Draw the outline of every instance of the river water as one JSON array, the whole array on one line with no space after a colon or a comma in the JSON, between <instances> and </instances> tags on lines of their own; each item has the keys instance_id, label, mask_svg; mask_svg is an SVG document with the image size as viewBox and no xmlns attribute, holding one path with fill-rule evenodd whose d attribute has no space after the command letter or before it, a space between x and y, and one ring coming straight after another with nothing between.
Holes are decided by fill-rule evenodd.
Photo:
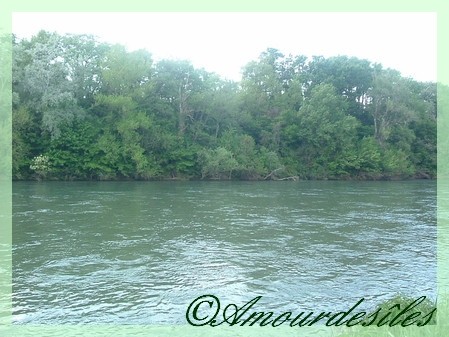
<instances>
[{"instance_id":1,"label":"river water","mask_svg":"<svg viewBox=\"0 0 449 337\"><path fill-rule=\"evenodd\" d=\"M13 318L16 323L46 323L186 324L186 308L199 295L212 294L218 297L223 305L230 303L242 305L256 296L262 296L256 309L279 312L305 310L319 311L347 309L363 297L368 308L399 293L417 297L424 295L434 299L436 295L436 181L378 182L307 182L14 182L13 187Z\"/></svg>"}]
</instances>

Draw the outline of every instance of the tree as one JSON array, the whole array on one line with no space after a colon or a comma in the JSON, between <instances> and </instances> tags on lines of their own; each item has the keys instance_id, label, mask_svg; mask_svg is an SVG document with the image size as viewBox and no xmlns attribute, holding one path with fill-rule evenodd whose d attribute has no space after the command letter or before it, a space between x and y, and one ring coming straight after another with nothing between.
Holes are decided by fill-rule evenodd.
<instances>
[{"instance_id":1,"label":"tree","mask_svg":"<svg viewBox=\"0 0 449 337\"><path fill-rule=\"evenodd\" d=\"M297 117L297 124L289 126L286 130L286 142L292 146L296 146L297 160L299 164L298 168L300 176L314 178L324 177L329 175L334 176L349 174L348 170L354 165L346 159L354 157L350 154L353 150L358 122L355 118L346 114L346 101L337 95L334 87L329 84L322 84L315 87L311 93L309 99L305 100L298 112Z\"/></svg>"},{"instance_id":2,"label":"tree","mask_svg":"<svg viewBox=\"0 0 449 337\"><path fill-rule=\"evenodd\" d=\"M337 94L342 96L347 102L347 110L348 114L354 116L365 126L372 126L373 122L372 118L367 111L369 100L368 93L373 85L373 73L375 68L370 61L354 57L340 56L326 58L322 56L315 56L307 65L306 71L304 77L306 78L305 85L305 94L308 95L314 87L323 83L328 83L333 85ZM368 135L368 128L361 129L362 137Z\"/></svg>"},{"instance_id":3,"label":"tree","mask_svg":"<svg viewBox=\"0 0 449 337\"><path fill-rule=\"evenodd\" d=\"M43 179L47 175L50 170L50 167L49 160L48 156L43 155L39 155L39 156L34 157L31 162L30 169L36 172L37 176L39 180Z\"/></svg>"},{"instance_id":4,"label":"tree","mask_svg":"<svg viewBox=\"0 0 449 337\"><path fill-rule=\"evenodd\" d=\"M373 87L369 92L371 100L370 110L374 123L374 138L383 146L390 136L392 129L395 125L406 125L411 121L414 116L414 112L410 104L412 94L407 85L408 81L401 77L399 72L389 69L385 70L379 70L374 74Z\"/></svg>"},{"instance_id":5,"label":"tree","mask_svg":"<svg viewBox=\"0 0 449 337\"><path fill-rule=\"evenodd\" d=\"M259 178L264 173L264 169L254 140L250 135L242 134L238 134L232 131L228 131L223 136L221 140L221 145L231 153L237 164L235 168L235 175L237 178L250 180Z\"/></svg>"},{"instance_id":6,"label":"tree","mask_svg":"<svg viewBox=\"0 0 449 337\"><path fill-rule=\"evenodd\" d=\"M93 36L89 35L64 35L62 39L64 46L64 64L67 69L69 82L72 82L73 90L73 95L77 102L82 108L87 109L91 107L94 103L94 95L99 92L103 85L102 73L102 69L107 61L107 53L110 48L107 44L97 42Z\"/></svg>"},{"instance_id":7,"label":"tree","mask_svg":"<svg viewBox=\"0 0 449 337\"><path fill-rule=\"evenodd\" d=\"M249 121L248 125L245 129L258 143L274 151L279 150L280 138L280 117L283 111L293 108L297 110L302 103L302 73L304 69L306 58L302 56L294 57L290 56L286 57L276 49L270 48L261 54L257 62L255 61L248 63L243 70L241 102L241 110L247 113L254 121Z\"/></svg>"},{"instance_id":8,"label":"tree","mask_svg":"<svg viewBox=\"0 0 449 337\"><path fill-rule=\"evenodd\" d=\"M31 150L30 144L25 137L31 133L32 123L30 114L27 108L23 106L21 106L12 110L13 115L12 124L12 174L13 178L23 178L24 176L22 172L27 170L30 164Z\"/></svg>"},{"instance_id":9,"label":"tree","mask_svg":"<svg viewBox=\"0 0 449 337\"><path fill-rule=\"evenodd\" d=\"M189 121L189 132L192 140L200 145L205 146L212 147L217 144L218 139L225 131L239 127L240 117L238 112L237 99L238 87L236 83L223 80L215 74L208 74L202 73L203 82L201 90L193 93L190 100L190 104L192 111Z\"/></svg>"},{"instance_id":10,"label":"tree","mask_svg":"<svg viewBox=\"0 0 449 337\"><path fill-rule=\"evenodd\" d=\"M13 174L16 179L26 179L35 177L57 179L225 179L280 179L291 176L314 179L376 179L392 177L433 177L436 173L436 84L419 82L403 77L396 71L357 58L342 56L327 58L286 55L270 47L243 68L243 77L241 82L225 81L215 74L192 66L189 61L167 60L153 61L150 53L143 50L128 52L124 46L104 44L87 35L60 35L42 31L28 40L13 40L12 114ZM48 171L36 170L40 156L48 158ZM3 116L0 125L7 125L8 117ZM445 98L441 85L439 98Z\"/></svg>"},{"instance_id":11,"label":"tree","mask_svg":"<svg viewBox=\"0 0 449 337\"><path fill-rule=\"evenodd\" d=\"M192 109L190 104L190 100L193 93L201 88L201 78L190 63L186 61L180 61L162 60L156 64L154 81L153 86L155 91L158 95L159 99L163 101L167 105L171 106L170 110L177 114L176 118L178 134L183 136L187 127L187 119L192 117Z\"/></svg>"},{"instance_id":12,"label":"tree","mask_svg":"<svg viewBox=\"0 0 449 337\"><path fill-rule=\"evenodd\" d=\"M16 79L14 88L19 95L21 100L27 103L29 109L32 114L36 114L36 118L41 122L42 130L48 132L53 139L60 135L60 125L70 121L83 115L83 110L78 105L74 95L74 89L66 63L65 53L66 49L63 38L55 33L40 32L30 43L24 42L22 46L18 46L15 51L23 54L18 57L18 62L23 68L23 72L19 72L19 78Z\"/></svg>"},{"instance_id":13,"label":"tree","mask_svg":"<svg viewBox=\"0 0 449 337\"><path fill-rule=\"evenodd\" d=\"M151 154L144 146L144 141L145 135L151 128L153 123L149 116L143 112L138 110L136 104L130 97L120 96L111 96L97 95L94 110L102 110L108 112L101 118L102 130L96 146L110 165L123 177L129 177L137 179L148 179L158 174L158 168Z\"/></svg>"},{"instance_id":14,"label":"tree","mask_svg":"<svg viewBox=\"0 0 449 337\"><path fill-rule=\"evenodd\" d=\"M127 52L123 46L119 45L114 45L109 47L101 64L101 76L103 81L100 93L108 95L113 95L130 96L134 98L139 97L143 94L143 88L150 80L152 73L152 61L151 54L144 50L139 50L132 52Z\"/></svg>"},{"instance_id":15,"label":"tree","mask_svg":"<svg viewBox=\"0 0 449 337\"><path fill-rule=\"evenodd\" d=\"M210 179L232 179L232 172L238 167L238 163L234 158L232 152L222 147L219 147L215 149L205 149L199 153L199 160L201 168L201 179L209 178Z\"/></svg>"}]
</instances>

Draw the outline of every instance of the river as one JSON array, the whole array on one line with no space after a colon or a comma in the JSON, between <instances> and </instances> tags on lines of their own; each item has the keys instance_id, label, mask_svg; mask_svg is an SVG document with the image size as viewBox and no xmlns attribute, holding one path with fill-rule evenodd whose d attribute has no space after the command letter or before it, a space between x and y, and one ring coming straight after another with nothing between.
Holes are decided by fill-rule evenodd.
<instances>
[{"instance_id":1,"label":"river","mask_svg":"<svg viewBox=\"0 0 449 337\"><path fill-rule=\"evenodd\" d=\"M363 298L368 306L374 306L381 301L400 293L416 297L424 295L434 299L436 295L436 181L348 182L317 181L295 182L13 182L13 320L17 323L46 323L186 324L186 308L197 297L204 294L214 294L224 303L242 304L257 296L262 296L257 309L279 312L305 310L344 310Z\"/></svg>"}]
</instances>

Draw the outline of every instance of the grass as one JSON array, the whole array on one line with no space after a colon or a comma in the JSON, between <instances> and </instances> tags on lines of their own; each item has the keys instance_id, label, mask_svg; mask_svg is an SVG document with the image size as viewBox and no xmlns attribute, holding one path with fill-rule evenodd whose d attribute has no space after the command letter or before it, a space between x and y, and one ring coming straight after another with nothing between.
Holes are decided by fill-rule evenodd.
<instances>
[{"instance_id":1,"label":"grass","mask_svg":"<svg viewBox=\"0 0 449 337\"><path fill-rule=\"evenodd\" d=\"M438 304L426 299L413 308L409 305L417 299L399 295L391 299L386 301L375 308L373 312L380 309L385 313L390 312L392 313L386 321L388 323L380 327L375 324L380 323L378 318L372 325L368 326L357 325L352 327L343 326L334 330L334 336L339 337L432 337L440 337L449 336L449 295L438 299ZM417 316L416 322L420 321L420 318L436 309L433 315L427 315L432 318L423 326L412 325L404 327L400 324L393 326L389 326L389 322L395 315L399 313L407 307L411 308L398 321L401 322L408 316L416 312L421 312L421 316ZM380 319L383 315L379 315Z\"/></svg>"}]
</instances>

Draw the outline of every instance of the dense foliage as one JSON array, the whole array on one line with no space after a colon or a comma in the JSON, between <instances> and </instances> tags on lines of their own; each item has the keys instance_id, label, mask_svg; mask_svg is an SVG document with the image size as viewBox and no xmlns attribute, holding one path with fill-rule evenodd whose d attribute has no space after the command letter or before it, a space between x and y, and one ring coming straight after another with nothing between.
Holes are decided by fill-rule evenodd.
<instances>
[{"instance_id":1,"label":"dense foliage","mask_svg":"<svg viewBox=\"0 0 449 337\"><path fill-rule=\"evenodd\" d=\"M381 179L417 177L433 178L436 174L436 84L419 82L401 76L398 72L357 58L342 56L327 58L321 57L285 56L278 50L268 49L243 68L241 83L228 81L202 69L196 69L187 61L169 60L153 61L151 54L144 50L129 52L122 46L101 43L91 36L60 35L42 31L30 39L13 41L13 175L15 179L86 179L90 180L139 179Z\"/></svg>"}]
</instances>

